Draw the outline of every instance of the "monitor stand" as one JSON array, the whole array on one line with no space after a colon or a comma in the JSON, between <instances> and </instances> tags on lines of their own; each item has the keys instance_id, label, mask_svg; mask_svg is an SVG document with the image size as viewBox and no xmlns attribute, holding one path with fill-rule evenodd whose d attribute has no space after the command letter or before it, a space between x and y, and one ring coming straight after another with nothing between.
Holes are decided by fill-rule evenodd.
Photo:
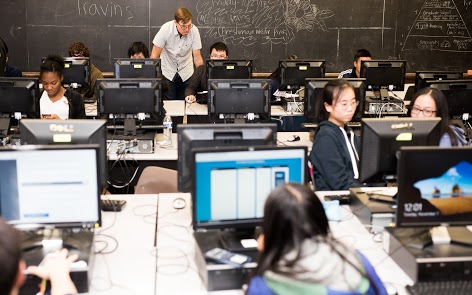
<instances>
[{"instance_id":1,"label":"monitor stand","mask_svg":"<svg viewBox=\"0 0 472 295\"><path fill-rule=\"evenodd\" d=\"M10 125L10 118L0 118L0 135L7 136L9 131Z\"/></svg>"},{"instance_id":2,"label":"monitor stand","mask_svg":"<svg viewBox=\"0 0 472 295\"><path fill-rule=\"evenodd\" d=\"M463 226L453 227L439 226L437 227L429 228L417 229L414 236L412 235L410 241L406 245L406 246L417 249L423 249L429 246L434 245L456 244L465 246L472 247L472 233L467 227Z\"/></svg>"},{"instance_id":3,"label":"monitor stand","mask_svg":"<svg viewBox=\"0 0 472 295\"><path fill-rule=\"evenodd\" d=\"M225 249L232 252L251 251L256 250L257 244L256 237L257 239L256 228L250 229L239 229L223 230L220 234L220 239L221 243Z\"/></svg>"}]
</instances>

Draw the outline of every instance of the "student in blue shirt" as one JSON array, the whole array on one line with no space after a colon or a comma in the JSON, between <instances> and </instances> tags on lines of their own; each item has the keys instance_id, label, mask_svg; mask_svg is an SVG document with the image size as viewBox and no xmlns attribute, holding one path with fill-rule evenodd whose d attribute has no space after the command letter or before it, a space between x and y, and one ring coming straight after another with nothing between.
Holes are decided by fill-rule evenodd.
<instances>
[{"instance_id":1,"label":"student in blue shirt","mask_svg":"<svg viewBox=\"0 0 472 295\"><path fill-rule=\"evenodd\" d=\"M463 129L451 123L449 119L449 111L446 98L442 92L435 88L426 87L419 90L413 97L410 103L410 107L407 114L412 117L422 118L435 117L441 117L441 134L440 147L463 146L467 145L467 143Z\"/></svg>"},{"instance_id":2,"label":"student in blue shirt","mask_svg":"<svg viewBox=\"0 0 472 295\"><path fill-rule=\"evenodd\" d=\"M368 50L364 49L359 49L356 53L354 57L354 63L353 61L354 67L350 69L343 71L339 74L338 78L360 78L361 62L364 60L371 60L372 58L371 54Z\"/></svg>"},{"instance_id":3,"label":"student in blue shirt","mask_svg":"<svg viewBox=\"0 0 472 295\"><path fill-rule=\"evenodd\" d=\"M339 295L356 294L382 295L387 293L383 285L369 261L360 253L345 245L333 238L322 204L311 189L303 185L297 184L285 184L277 187L272 191L265 202L262 226L263 232L258 239L260 254L255 272L250 281L247 295L304 294L335 294Z\"/></svg>"}]
</instances>

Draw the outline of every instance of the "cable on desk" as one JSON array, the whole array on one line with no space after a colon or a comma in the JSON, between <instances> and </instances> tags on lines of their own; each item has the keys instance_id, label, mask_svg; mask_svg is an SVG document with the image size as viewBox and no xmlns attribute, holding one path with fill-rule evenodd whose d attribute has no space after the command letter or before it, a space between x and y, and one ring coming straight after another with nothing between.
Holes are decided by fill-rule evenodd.
<instances>
[{"instance_id":1,"label":"cable on desk","mask_svg":"<svg viewBox=\"0 0 472 295\"><path fill-rule=\"evenodd\" d=\"M146 205L142 205L134 207L132 211L134 216L142 217L144 222L148 224L155 224L156 222L157 209L155 204L150 204ZM150 212L142 213L137 212L142 209L144 208L150 208L154 210L154 212L148 213ZM152 219L149 221L150 217Z\"/></svg>"},{"instance_id":2,"label":"cable on desk","mask_svg":"<svg viewBox=\"0 0 472 295\"><path fill-rule=\"evenodd\" d=\"M98 240L95 241L95 243L100 243L102 242L106 244L107 245L98 251L95 251L95 254L100 254L104 255L113 253L114 252L118 249L119 245L119 243L117 239L109 235L104 234L100 233L96 233L95 236L96 237L103 237L111 240L115 243L115 247L110 250L106 251L105 251L108 247L111 244L106 241Z\"/></svg>"}]
</instances>

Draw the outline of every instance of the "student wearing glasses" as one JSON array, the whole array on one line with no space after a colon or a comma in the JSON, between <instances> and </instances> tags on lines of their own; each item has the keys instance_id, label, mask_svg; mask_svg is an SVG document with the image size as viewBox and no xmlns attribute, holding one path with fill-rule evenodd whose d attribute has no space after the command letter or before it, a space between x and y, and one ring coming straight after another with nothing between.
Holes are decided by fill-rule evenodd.
<instances>
[{"instance_id":1,"label":"student wearing glasses","mask_svg":"<svg viewBox=\"0 0 472 295\"><path fill-rule=\"evenodd\" d=\"M207 93L196 95L200 92L206 92L208 87L208 81L206 73L206 65L202 65L197 67L193 75L190 79L185 91L185 99L187 103L193 103L196 101L203 104L207 103ZM215 42L210 48L210 59L228 59L228 49L225 43L219 42Z\"/></svg>"},{"instance_id":2,"label":"student wearing glasses","mask_svg":"<svg viewBox=\"0 0 472 295\"><path fill-rule=\"evenodd\" d=\"M360 143L358 138L351 129L347 127L346 123L350 121L355 113L358 103L353 86L345 80L341 79L337 79L328 82L325 86L322 93L322 98L318 102L316 118L319 123L315 132L315 136L312 149L310 155L310 161L313 166L313 177L316 190L347 190L352 187L357 187L361 185L358 181L359 174L358 170L359 158L358 154Z\"/></svg>"},{"instance_id":3,"label":"student wearing glasses","mask_svg":"<svg viewBox=\"0 0 472 295\"><path fill-rule=\"evenodd\" d=\"M464 134L464 130L450 122L447 102L443 93L439 90L434 88L427 87L421 89L413 96L408 113L408 116L420 118L437 117L441 118L441 133L440 146L442 147L461 146L468 145Z\"/></svg>"},{"instance_id":4,"label":"student wearing glasses","mask_svg":"<svg viewBox=\"0 0 472 295\"><path fill-rule=\"evenodd\" d=\"M151 58L161 58L161 64L164 81L165 96L168 100L185 99L185 91L188 81L194 72L194 68L203 65L203 60L201 54L201 47L202 49L200 34L198 28L192 24L192 14L187 8L178 8L175 13L174 20L164 23L154 38Z\"/></svg>"}]
</instances>

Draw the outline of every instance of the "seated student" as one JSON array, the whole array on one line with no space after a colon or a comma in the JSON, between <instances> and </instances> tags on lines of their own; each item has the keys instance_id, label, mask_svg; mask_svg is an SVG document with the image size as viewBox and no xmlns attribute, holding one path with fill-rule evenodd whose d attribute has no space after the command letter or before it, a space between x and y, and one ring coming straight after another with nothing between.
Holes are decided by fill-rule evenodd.
<instances>
[{"instance_id":1,"label":"seated student","mask_svg":"<svg viewBox=\"0 0 472 295\"><path fill-rule=\"evenodd\" d=\"M247 295L264 294L377 294L387 294L386 290L369 261L360 253L334 239L331 235L327 218L321 203L312 190L301 184L285 184L277 187L270 193L265 203L261 234L258 239L260 254L258 264L247 291Z\"/></svg>"},{"instance_id":2,"label":"seated student","mask_svg":"<svg viewBox=\"0 0 472 295\"><path fill-rule=\"evenodd\" d=\"M71 89L65 89L61 83L63 80L63 71L65 64L64 59L60 56L54 55L50 55L42 62L40 69L40 75L39 79L43 86L44 91L43 92L40 99L40 117L44 119L84 119L86 118L84 101L81 95L77 92Z\"/></svg>"},{"instance_id":3,"label":"seated student","mask_svg":"<svg viewBox=\"0 0 472 295\"><path fill-rule=\"evenodd\" d=\"M4 40L0 38L0 60L2 60L0 63L5 65L0 66L0 68L4 68L3 75L0 75L0 76L9 77L22 77L22 72L18 67L14 66L8 64L8 52L9 50L7 45L4 41Z\"/></svg>"},{"instance_id":4,"label":"seated student","mask_svg":"<svg viewBox=\"0 0 472 295\"><path fill-rule=\"evenodd\" d=\"M313 173L314 183L316 190L347 190L352 187L357 187L361 185L357 180L359 175L358 170L359 157L358 154L360 143L358 138L351 129L347 127L346 123L350 121L355 113L356 108L359 102L357 101L354 89L350 83L342 79L338 79L327 82L322 92L322 99L319 100L317 117L318 126L315 132L315 136L310 156L310 161L313 166Z\"/></svg>"},{"instance_id":5,"label":"seated student","mask_svg":"<svg viewBox=\"0 0 472 295\"><path fill-rule=\"evenodd\" d=\"M189 82L185 90L185 98L186 102L190 103L194 103L196 101L203 104L207 103L207 94L202 94L197 101L197 93L207 91L208 84L208 80L206 76L206 65L202 65L197 67L192 76L189 80ZM227 59L229 54L228 48L225 43L219 42L215 42L210 48L210 59Z\"/></svg>"},{"instance_id":6,"label":"seated student","mask_svg":"<svg viewBox=\"0 0 472 295\"><path fill-rule=\"evenodd\" d=\"M19 294L19 290L25 279L24 271L26 266L21 254L20 235L15 229L6 223L0 217L0 294L12 295ZM29 273L51 281L51 295L76 294L78 293L69 275L70 267L71 263L77 259L77 255L72 255L67 258L67 250L63 249L58 255L48 260L43 266L37 267L29 267L27 271Z\"/></svg>"},{"instance_id":7,"label":"seated student","mask_svg":"<svg viewBox=\"0 0 472 295\"><path fill-rule=\"evenodd\" d=\"M96 83L97 79L103 79L104 77L102 72L93 64L91 64L90 75L90 81L91 79L90 88L82 95L87 99L96 100ZM69 47L69 56L74 57L90 57L90 52L88 48L81 42L73 42Z\"/></svg>"},{"instance_id":8,"label":"seated student","mask_svg":"<svg viewBox=\"0 0 472 295\"><path fill-rule=\"evenodd\" d=\"M132 43L128 49L128 54L129 58L149 58L149 53L148 49L144 43L139 41L137 42Z\"/></svg>"},{"instance_id":9,"label":"seated student","mask_svg":"<svg viewBox=\"0 0 472 295\"><path fill-rule=\"evenodd\" d=\"M412 98L408 112L408 115L412 117L425 117L423 118L432 117L441 117L441 134L440 145L441 147L462 146L468 145L465 137L464 130L457 126L450 123L449 118L449 112L446 98L442 92L435 88L426 87L419 90Z\"/></svg>"},{"instance_id":10,"label":"seated student","mask_svg":"<svg viewBox=\"0 0 472 295\"><path fill-rule=\"evenodd\" d=\"M373 59L369 51L365 49L359 49L356 53L354 57L354 68L343 71L339 74L338 78L360 78L360 76L361 64L362 60L369 60Z\"/></svg>"}]
</instances>

